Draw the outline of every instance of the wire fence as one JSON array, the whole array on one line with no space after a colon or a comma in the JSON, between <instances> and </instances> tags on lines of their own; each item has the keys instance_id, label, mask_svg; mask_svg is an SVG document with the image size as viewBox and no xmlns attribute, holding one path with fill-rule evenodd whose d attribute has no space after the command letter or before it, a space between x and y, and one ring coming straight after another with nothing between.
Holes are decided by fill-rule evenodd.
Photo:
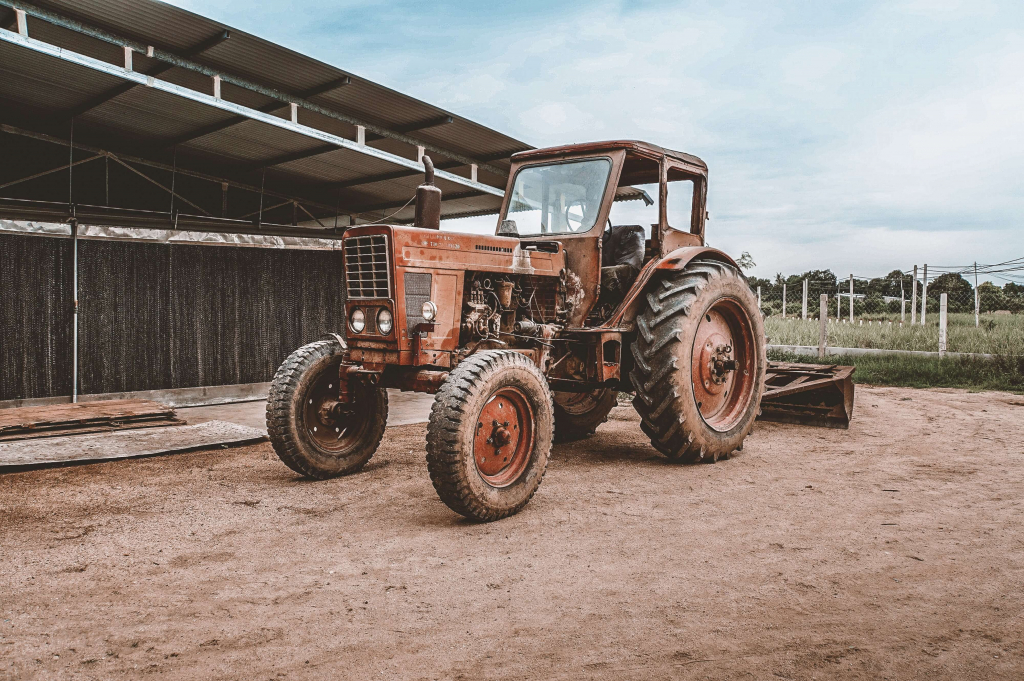
<instances>
[{"instance_id":1,"label":"wire fence","mask_svg":"<svg viewBox=\"0 0 1024 681\"><path fill-rule=\"evenodd\" d=\"M821 295L826 296L826 343L829 347L902 351L942 352L1024 356L1024 285L1017 283L1015 272L1024 270L1024 258L1022 263L1009 271L1004 267L997 271L1007 279L1002 286L986 281L975 284L973 266L966 272L952 268L914 268L908 272L895 271L881 278L851 277L838 279L826 271L811 272L805 277L778 277L773 281L753 278L749 280L765 318L766 332L772 345L819 346ZM993 265L978 265L978 277L996 278ZM946 315L939 314L943 297L946 303ZM945 328L939 323L944 315Z\"/></svg>"}]
</instances>

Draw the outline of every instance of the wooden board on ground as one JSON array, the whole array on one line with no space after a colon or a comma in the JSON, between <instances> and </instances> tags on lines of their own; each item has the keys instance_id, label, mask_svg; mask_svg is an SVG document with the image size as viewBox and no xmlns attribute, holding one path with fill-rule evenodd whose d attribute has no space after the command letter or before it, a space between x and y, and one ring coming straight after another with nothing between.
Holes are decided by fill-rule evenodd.
<instances>
[{"instance_id":1,"label":"wooden board on ground","mask_svg":"<svg viewBox=\"0 0 1024 681\"><path fill-rule=\"evenodd\" d=\"M126 429L181 425L186 422L177 418L174 409L166 405L147 400L131 399L73 403L34 407L25 407L0 410L0 441L6 441Z\"/></svg>"},{"instance_id":2,"label":"wooden board on ground","mask_svg":"<svg viewBox=\"0 0 1024 681\"><path fill-rule=\"evenodd\" d=\"M265 439L266 435L258 429L222 421L211 421L197 425L122 430L105 433L68 436L7 442L0 443L0 468L14 466L20 467L47 464L96 461L165 454L226 444L241 444Z\"/></svg>"}]
</instances>

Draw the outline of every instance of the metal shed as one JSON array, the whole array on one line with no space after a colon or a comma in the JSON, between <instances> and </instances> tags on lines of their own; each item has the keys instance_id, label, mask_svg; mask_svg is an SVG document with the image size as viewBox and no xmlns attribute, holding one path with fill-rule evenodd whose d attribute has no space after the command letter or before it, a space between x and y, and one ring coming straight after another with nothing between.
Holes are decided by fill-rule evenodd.
<instances>
[{"instance_id":1,"label":"metal shed","mask_svg":"<svg viewBox=\"0 0 1024 681\"><path fill-rule=\"evenodd\" d=\"M78 393L119 394L188 389L200 399L230 394L210 386L260 385L292 349L339 327L344 293L335 238L347 225L382 220L411 222L424 153L436 162L444 218L495 213L500 206L512 153L532 147L459 116L259 38L155 0L0 0L0 290L0 405L62 399Z\"/></svg>"}]
</instances>

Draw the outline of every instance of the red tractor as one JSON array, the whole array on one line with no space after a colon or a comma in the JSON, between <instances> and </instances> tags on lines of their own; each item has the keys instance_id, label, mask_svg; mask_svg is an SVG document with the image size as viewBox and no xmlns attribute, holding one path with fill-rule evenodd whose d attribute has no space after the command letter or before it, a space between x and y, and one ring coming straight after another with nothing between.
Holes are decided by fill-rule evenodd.
<instances>
[{"instance_id":1,"label":"red tractor","mask_svg":"<svg viewBox=\"0 0 1024 681\"><path fill-rule=\"evenodd\" d=\"M453 511L476 520L491 521L515 514L527 504L542 482L553 440L584 436L605 421L620 391L629 393L654 448L674 462L716 461L741 447L758 413L766 372L765 335L757 302L735 262L726 253L704 246L707 167L699 158L637 141L613 141L527 151L515 154L495 236L439 232L441 191L433 186L431 161L424 157L427 178L417 191L415 225L363 225L346 230L342 242L347 296L345 333L299 348L283 363L274 378L267 405L267 424L273 447L284 463L300 474L321 479L357 472L373 455L382 440L388 414L387 388L436 393L427 431L426 463L437 494ZM657 206L654 225L612 225L613 203L635 199ZM658 187L657 201L637 185Z\"/></svg>"}]
</instances>

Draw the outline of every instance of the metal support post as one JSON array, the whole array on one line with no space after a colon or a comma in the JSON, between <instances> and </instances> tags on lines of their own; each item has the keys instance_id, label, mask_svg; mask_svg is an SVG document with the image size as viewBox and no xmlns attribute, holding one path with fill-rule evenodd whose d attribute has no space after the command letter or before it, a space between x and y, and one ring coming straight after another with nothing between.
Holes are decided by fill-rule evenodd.
<instances>
[{"instance_id":1,"label":"metal support post","mask_svg":"<svg viewBox=\"0 0 1024 681\"><path fill-rule=\"evenodd\" d=\"M78 389L78 317L79 311L78 288L78 222L73 216L69 221L71 227L73 255L72 260L72 287L73 309L72 368L72 403L77 403Z\"/></svg>"}]
</instances>

